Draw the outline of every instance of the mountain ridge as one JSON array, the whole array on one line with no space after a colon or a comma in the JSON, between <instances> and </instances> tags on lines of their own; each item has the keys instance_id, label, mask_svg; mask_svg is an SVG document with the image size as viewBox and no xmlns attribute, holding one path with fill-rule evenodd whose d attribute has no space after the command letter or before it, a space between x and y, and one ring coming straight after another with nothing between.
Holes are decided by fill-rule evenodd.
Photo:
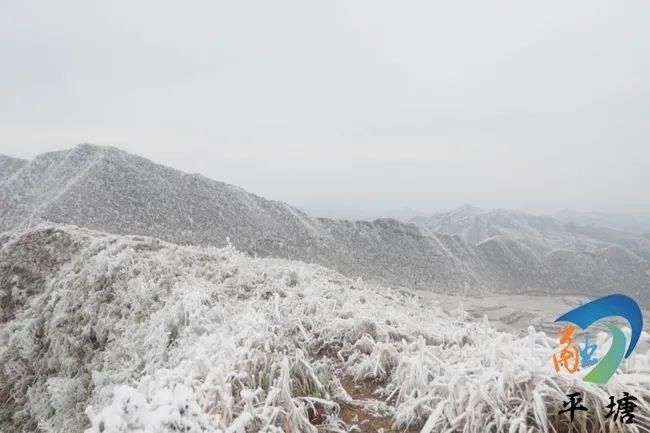
<instances>
[{"instance_id":1,"label":"mountain ridge","mask_svg":"<svg viewBox=\"0 0 650 433\"><path fill-rule=\"evenodd\" d=\"M443 242L433 238L414 225L406 225L390 220L378 220L374 222L347 222L313 218L298 209L279 201L268 200L246 192L240 188L199 175L187 174L111 147L101 147L85 144L69 150L42 154L24 168L21 176L0 187L0 230L7 230L44 221L70 224L120 234L139 234L157 237L174 243L224 246L229 242L247 253L313 262L344 271L352 276L373 277L395 284L401 281L410 286L443 288L449 281L468 280L469 272L465 263L460 263L442 250ZM440 269L427 275L409 271L409 263L440 263ZM407 250L408 261L394 251L383 251L382 238L389 238L392 244ZM379 255L384 263L401 263L407 270L401 270L395 266L388 271L373 265ZM477 283L476 279L466 283L472 285Z\"/></svg>"},{"instance_id":2,"label":"mountain ridge","mask_svg":"<svg viewBox=\"0 0 650 433\"><path fill-rule=\"evenodd\" d=\"M620 241L620 249L608 250L614 243L592 238L595 234L571 232L549 217L530 217L523 213L501 210L488 213L472 206L454 214L441 216L447 230L421 220L406 223L391 219L352 221L315 218L288 204L259 197L236 186L210 179L200 174L188 174L112 147L83 144L68 150L46 153L25 164L0 186L0 232L35 225L43 221L75 225L117 234L153 236L172 243L223 246L229 243L247 254L283 258L324 265L352 278L360 277L387 285L461 294L497 291L539 291L557 293L568 291L579 294L618 291L649 293L650 289L650 265L645 254L646 237L608 233L610 241ZM462 230L474 226L475 237L468 237Z\"/></svg>"}]
</instances>

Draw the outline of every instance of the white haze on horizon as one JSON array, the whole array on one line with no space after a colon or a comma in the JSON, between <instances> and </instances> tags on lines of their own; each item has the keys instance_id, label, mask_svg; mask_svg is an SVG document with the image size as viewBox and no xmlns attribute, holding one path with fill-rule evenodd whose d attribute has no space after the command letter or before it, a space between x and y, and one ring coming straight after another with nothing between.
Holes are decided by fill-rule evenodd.
<instances>
[{"instance_id":1,"label":"white haze on horizon","mask_svg":"<svg viewBox=\"0 0 650 433\"><path fill-rule=\"evenodd\" d=\"M24 158L85 142L114 146L176 168L231 183L268 198L282 200L306 209L351 209L374 214L388 214L392 209L445 210L467 202L486 209L504 207L547 213L567 208L589 211L626 212L650 218L650 3L643 1L549 1L541 3L514 1L407 2L363 1L198 2L190 4L167 1L50 1L4 2L0 9L0 82L0 153Z\"/></svg>"}]
</instances>

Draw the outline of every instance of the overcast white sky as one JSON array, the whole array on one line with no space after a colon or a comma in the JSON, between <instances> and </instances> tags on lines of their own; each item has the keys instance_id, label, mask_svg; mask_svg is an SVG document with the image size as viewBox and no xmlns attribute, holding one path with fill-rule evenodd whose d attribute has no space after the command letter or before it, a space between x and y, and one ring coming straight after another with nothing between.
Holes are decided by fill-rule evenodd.
<instances>
[{"instance_id":1,"label":"overcast white sky","mask_svg":"<svg viewBox=\"0 0 650 433\"><path fill-rule=\"evenodd\" d=\"M404 207L428 210L447 208L466 202L485 207L509 207L543 212L567 207L583 210L624 211L650 215L650 4L647 0L443 1L153 1L56 1L4 0L0 2L0 153L29 158L43 151L68 148L82 142L116 146L185 171L196 172L243 187L258 194L308 208L355 208L377 212Z\"/></svg>"}]
</instances>

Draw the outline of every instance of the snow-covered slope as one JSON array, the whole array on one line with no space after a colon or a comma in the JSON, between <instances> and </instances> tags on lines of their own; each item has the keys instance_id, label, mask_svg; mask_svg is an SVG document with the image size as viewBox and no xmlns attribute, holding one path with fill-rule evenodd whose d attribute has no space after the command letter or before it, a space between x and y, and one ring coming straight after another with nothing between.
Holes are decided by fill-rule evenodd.
<instances>
[{"instance_id":1,"label":"snow-covered slope","mask_svg":"<svg viewBox=\"0 0 650 433\"><path fill-rule=\"evenodd\" d=\"M428 218L415 218L413 222L431 231L456 236L470 244L490 275L490 280L498 282L501 289L522 292L568 293L593 295L622 291L633 295L648 305L650 301L650 239L639 234L600 226L583 226L572 223L563 223L551 217L531 215L523 212L501 209L489 212L467 205L453 211L434 215Z\"/></svg>"},{"instance_id":2,"label":"snow-covered slope","mask_svg":"<svg viewBox=\"0 0 650 433\"><path fill-rule=\"evenodd\" d=\"M650 240L640 235L581 227L570 229L550 218L502 210L489 213L467 206L452 214L442 215L436 223L409 224L390 219L354 222L310 217L287 204L258 197L234 186L211 180L199 175L186 174L110 147L81 145L69 150L42 154L0 184L0 230L31 226L44 220L80 226L113 233L153 236L173 243L224 246L229 241L241 251L261 256L283 258L321 264L352 278L360 277L386 285L460 294L500 291L586 294L591 295L616 291L632 294L650 306Z\"/></svg>"},{"instance_id":3,"label":"snow-covered slope","mask_svg":"<svg viewBox=\"0 0 650 433\"><path fill-rule=\"evenodd\" d=\"M562 223L548 216L539 216L517 211L505 209L498 209L491 211L485 211L470 205L465 205L449 212L435 214L430 217L418 217L413 219L414 223L428 228L436 232L460 236L473 244L479 243L495 236L504 236L516 238L532 238L536 240L551 241L562 241L569 243L575 240L575 236L568 232Z\"/></svg>"},{"instance_id":4,"label":"snow-covered slope","mask_svg":"<svg viewBox=\"0 0 650 433\"><path fill-rule=\"evenodd\" d=\"M0 154L0 184L7 180L11 176L21 168L29 162L26 160L20 159L7 156Z\"/></svg>"},{"instance_id":5,"label":"snow-covered slope","mask_svg":"<svg viewBox=\"0 0 650 433\"><path fill-rule=\"evenodd\" d=\"M604 389L553 373L549 361L555 342L530 328L521 337L496 331L488 323L472 323L461 310L446 314L434 302L350 279L322 267L277 259L252 259L228 247L220 249L178 246L143 237L123 237L63 226L43 226L0 236L0 292L3 314L0 332L0 432L149 432L267 432L286 433L403 431L484 433L568 431L568 417L557 415L568 390L584 392L590 413L578 413L573 432L616 431L602 420L609 395L626 390L641 399L638 414L648 413L650 359L646 335L637 353ZM647 418L638 418L638 431L648 432Z\"/></svg>"},{"instance_id":6,"label":"snow-covered slope","mask_svg":"<svg viewBox=\"0 0 650 433\"><path fill-rule=\"evenodd\" d=\"M645 259L650 261L650 242L637 232L624 230L611 224L596 224L597 220L567 219L569 215L582 215L578 213L565 212L556 214L566 216L566 218L533 215L525 212L502 209L498 209L488 212L469 205L465 205L453 211L435 214L429 217L419 217L412 219L413 223L426 227L433 232L459 236L474 245L498 236L519 240L530 245L547 245L554 247L578 250L596 246L618 245Z\"/></svg>"},{"instance_id":7,"label":"snow-covered slope","mask_svg":"<svg viewBox=\"0 0 650 433\"><path fill-rule=\"evenodd\" d=\"M154 236L174 243L225 246L229 240L239 249L253 254L315 262L338 270L349 276L371 278L393 285L443 290L477 290L489 280L482 278L480 263L473 263L463 244L449 236L425 233L418 227L391 220L378 220L374 222L355 222L310 218L302 212L284 203L265 199L248 193L240 188L196 175L186 174L110 147L81 145L67 151L53 152L40 155L0 188L0 231L32 225L44 220L76 225L113 233Z\"/></svg>"}]
</instances>

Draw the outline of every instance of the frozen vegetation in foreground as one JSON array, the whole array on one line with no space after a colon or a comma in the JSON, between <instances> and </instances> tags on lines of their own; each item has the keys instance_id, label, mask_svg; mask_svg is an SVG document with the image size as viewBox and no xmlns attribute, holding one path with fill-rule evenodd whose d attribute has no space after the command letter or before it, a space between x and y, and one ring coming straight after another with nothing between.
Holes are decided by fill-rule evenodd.
<instances>
[{"instance_id":1,"label":"frozen vegetation in foreground","mask_svg":"<svg viewBox=\"0 0 650 433\"><path fill-rule=\"evenodd\" d=\"M497 331L487 322L471 322L461 310L447 314L432 301L350 280L327 268L282 260L250 258L229 247L219 249L176 246L147 238L114 236L63 226L40 226L33 229L0 236L0 399L0 432L26 431L107 433L128 432L345 432L349 431L494 432L569 432L568 417L557 415L567 392L582 391L590 413L577 413L573 432L616 432L619 425L604 419L608 396L627 391L641 399L636 424L624 431L649 432L650 358L646 334L637 352L607 386L597 386L553 373L550 363L556 340L530 328L519 336Z\"/></svg>"}]
</instances>

